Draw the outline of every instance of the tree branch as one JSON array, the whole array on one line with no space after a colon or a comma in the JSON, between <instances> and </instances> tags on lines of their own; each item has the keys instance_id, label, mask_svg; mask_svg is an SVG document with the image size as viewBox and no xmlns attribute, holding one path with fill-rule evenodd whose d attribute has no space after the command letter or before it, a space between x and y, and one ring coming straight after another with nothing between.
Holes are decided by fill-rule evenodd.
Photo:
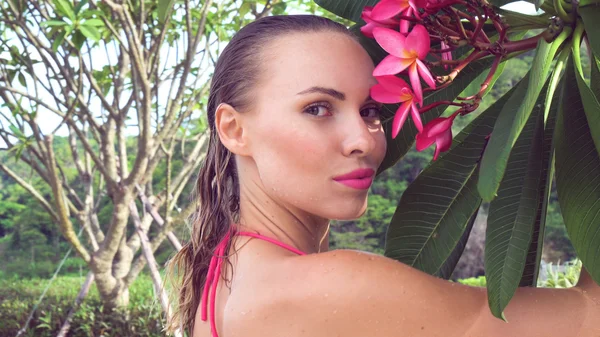
<instances>
[{"instance_id":1,"label":"tree branch","mask_svg":"<svg viewBox=\"0 0 600 337\"><path fill-rule=\"evenodd\" d=\"M62 232L65 237L86 263L90 263L90 256L86 249L82 245L73 229L64 200L65 196L57 173L56 162L52 145L53 135L48 135L45 139L46 146L48 154L48 167L53 196L58 214L59 224Z\"/></svg>"},{"instance_id":2,"label":"tree branch","mask_svg":"<svg viewBox=\"0 0 600 337\"><path fill-rule=\"evenodd\" d=\"M22 179L14 172L12 170L2 163L0 163L0 169L3 171L14 180L21 186L31 194L44 208L51 216L54 221L58 222L59 218L58 213L54 212L53 208L39 192L31 185Z\"/></svg>"}]
</instances>

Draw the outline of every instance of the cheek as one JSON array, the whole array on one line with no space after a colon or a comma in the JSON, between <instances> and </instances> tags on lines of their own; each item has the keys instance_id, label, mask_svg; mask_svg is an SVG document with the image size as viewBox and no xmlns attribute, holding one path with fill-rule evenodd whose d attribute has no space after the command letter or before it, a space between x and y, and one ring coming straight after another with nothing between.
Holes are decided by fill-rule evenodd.
<instances>
[{"instance_id":1,"label":"cheek","mask_svg":"<svg viewBox=\"0 0 600 337\"><path fill-rule=\"evenodd\" d=\"M261 180L267 191L282 193L289 195L306 196L313 193L310 189L314 186L322 186L323 181L327 176L327 166L323 165L329 150L328 145L315 134L311 133L308 128L297 126L278 126L265 130L259 138L261 142L254 148L258 149L253 154Z\"/></svg>"}]
</instances>

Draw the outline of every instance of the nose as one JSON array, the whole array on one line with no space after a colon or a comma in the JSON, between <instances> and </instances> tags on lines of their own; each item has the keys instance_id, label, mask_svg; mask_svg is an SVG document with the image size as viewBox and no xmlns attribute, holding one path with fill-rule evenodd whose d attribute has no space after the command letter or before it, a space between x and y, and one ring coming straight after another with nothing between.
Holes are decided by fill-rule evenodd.
<instances>
[{"instance_id":1,"label":"nose","mask_svg":"<svg viewBox=\"0 0 600 337\"><path fill-rule=\"evenodd\" d=\"M376 140L373 134L377 131L377 127L366 122L359 114L355 114L355 117L348 117L344 126L344 139L342 143L342 150L344 155L348 157L355 156L362 157L371 153L376 148Z\"/></svg>"}]
</instances>

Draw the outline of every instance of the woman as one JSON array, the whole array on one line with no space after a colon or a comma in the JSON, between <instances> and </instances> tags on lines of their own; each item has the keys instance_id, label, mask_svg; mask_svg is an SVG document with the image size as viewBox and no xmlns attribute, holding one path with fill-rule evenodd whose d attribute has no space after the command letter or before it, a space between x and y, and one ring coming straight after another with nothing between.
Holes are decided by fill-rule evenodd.
<instances>
[{"instance_id":1,"label":"woman","mask_svg":"<svg viewBox=\"0 0 600 337\"><path fill-rule=\"evenodd\" d=\"M369 89L375 84L372 60L345 27L323 18L311 16L264 17L242 29L225 48L216 66L209 99L208 114L211 136L207 157L198 179L199 207L190 241L174 259L173 265L183 277L174 324L194 333L192 337L269 336L487 336L600 336L600 325L594 321L600 314L598 286L586 279L576 288L565 290L523 288L519 290L505 312L509 324L496 319L489 312L485 290L452 283L433 277L390 259L362 252L346 250L328 251L329 219L354 219L366 212L367 193L375 171L384 158L386 143L379 117L380 106L369 97Z\"/></svg>"}]
</instances>

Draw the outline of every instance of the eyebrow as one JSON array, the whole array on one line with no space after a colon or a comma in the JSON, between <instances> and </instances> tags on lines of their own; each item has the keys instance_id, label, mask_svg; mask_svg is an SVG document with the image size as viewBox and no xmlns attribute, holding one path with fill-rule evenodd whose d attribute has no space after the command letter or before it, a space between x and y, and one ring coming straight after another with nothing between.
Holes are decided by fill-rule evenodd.
<instances>
[{"instance_id":1,"label":"eyebrow","mask_svg":"<svg viewBox=\"0 0 600 337\"><path fill-rule=\"evenodd\" d=\"M331 88L327 88L315 86L300 92L296 95L304 95L314 93L320 93L328 95L342 101L346 99L346 95L343 93Z\"/></svg>"},{"instance_id":2,"label":"eyebrow","mask_svg":"<svg viewBox=\"0 0 600 337\"><path fill-rule=\"evenodd\" d=\"M344 101L346 97L345 94L336 90L335 89L315 86L298 93L297 95L304 95L314 93L321 93L329 95L339 100L340 100ZM371 96L372 95L368 95L364 101L365 102L374 101Z\"/></svg>"}]
</instances>

